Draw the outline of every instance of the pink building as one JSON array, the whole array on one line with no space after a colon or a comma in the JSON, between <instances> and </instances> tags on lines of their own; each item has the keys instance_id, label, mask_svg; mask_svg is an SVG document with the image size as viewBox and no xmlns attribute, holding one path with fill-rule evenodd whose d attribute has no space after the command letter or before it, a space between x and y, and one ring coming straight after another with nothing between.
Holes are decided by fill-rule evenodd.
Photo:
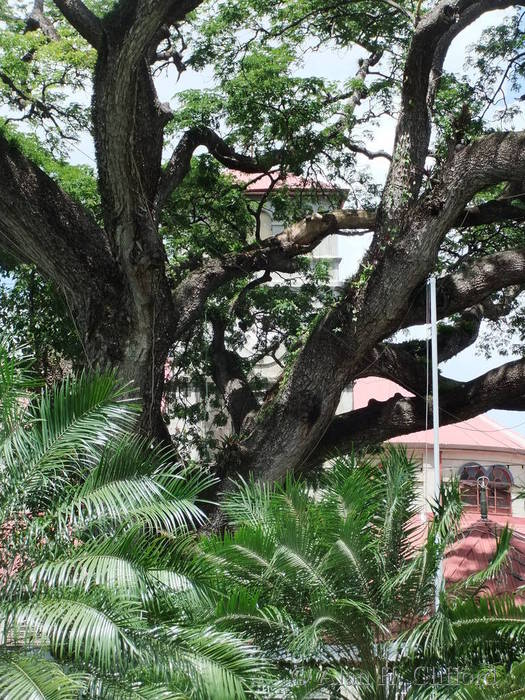
<instances>
[{"instance_id":1,"label":"pink building","mask_svg":"<svg viewBox=\"0 0 525 700\"><path fill-rule=\"evenodd\" d=\"M485 414L478 417L440 428L440 449L439 462L442 479L458 477L464 506L461 535L445 559L445 577L448 584L457 582L487 566L495 551L497 537L504 525L509 524L514 532L510 554L505 569L496 581L490 583L489 588L495 592L513 591L525 584L525 499L517 496L525 490L525 437L498 424ZM433 433L431 429L392 438L389 443L405 445L407 449L420 464L420 509L422 521L428 516L427 502L433 498L434 475ZM391 381L373 377L358 380L354 386L352 399L353 409L365 407L370 400L384 401L399 393L407 397L413 395ZM486 520L481 518L480 503L480 477L485 477L488 515Z\"/></svg>"}]
</instances>

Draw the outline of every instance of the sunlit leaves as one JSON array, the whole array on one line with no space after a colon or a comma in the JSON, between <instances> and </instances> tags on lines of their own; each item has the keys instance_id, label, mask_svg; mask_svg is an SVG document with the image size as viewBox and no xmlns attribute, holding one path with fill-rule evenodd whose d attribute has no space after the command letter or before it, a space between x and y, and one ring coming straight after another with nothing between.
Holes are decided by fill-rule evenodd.
<instances>
[{"instance_id":1,"label":"sunlit leaves","mask_svg":"<svg viewBox=\"0 0 525 700\"><path fill-rule=\"evenodd\" d=\"M76 700L80 691L85 687L86 678L81 674L66 674L59 665L48 659L33 655L25 655L13 653L0 655L0 695L9 700Z\"/></svg>"},{"instance_id":2,"label":"sunlit leaves","mask_svg":"<svg viewBox=\"0 0 525 700\"><path fill-rule=\"evenodd\" d=\"M11 700L69 700L84 692L91 698L159 698L167 700L186 698L243 698L264 682L271 683L267 665L251 641L214 627L213 613L218 593L206 559L197 557L194 528L205 520L197 498L214 481L205 471L179 465L175 451L128 433L136 417L136 405L129 395L129 388L111 374L71 378L31 399L24 375L24 360L11 360L7 349L0 354L0 396L5 397L5 408L18 401L21 410L8 413L0 446L0 577L0 695Z\"/></svg>"},{"instance_id":3,"label":"sunlit leaves","mask_svg":"<svg viewBox=\"0 0 525 700\"><path fill-rule=\"evenodd\" d=\"M474 69L477 79L474 85L478 99L484 103L483 113L498 126L512 124L512 119L518 115L521 109L519 103L523 96L521 95L525 70L524 16L521 8L514 10L496 25L488 28L484 31L479 42L469 58L469 68Z\"/></svg>"},{"instance_id":4,"label":"sunlit leaves","mask_svg":"<svg viewBox=\"0 0 525 700\"><path fill-rule=\"evenodd\" d=\"M24 8L29 15L30 6L14 8L15 3L9 3L9 10L0 40L0 101L7 105L6 116L16 121L23 120L42 130L49 145L60 153L65 145L62 140L64 136L76 138L78 132L87 129L89 109L85 93L86 82L89 78L94 64L95 54L65 21L60 21L60 15L52 5L45 8L55 22L54 37L52 41L42 32L30 26L31 31L26 31Z\"/></svg>"}]
</instances>

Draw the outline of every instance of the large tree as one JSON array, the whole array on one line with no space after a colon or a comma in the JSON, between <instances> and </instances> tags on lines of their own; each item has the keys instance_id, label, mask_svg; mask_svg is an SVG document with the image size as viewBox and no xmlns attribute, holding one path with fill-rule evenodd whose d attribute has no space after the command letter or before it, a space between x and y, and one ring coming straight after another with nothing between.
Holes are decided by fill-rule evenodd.
<instances>
[{"instance_id":1,"label":"large tree","mask_svg":"<svg viewBox=\"0 0 525 700\"><path fill-rule=\"evenodd\" d=\"M66 298L87 364L115 365L123 377L134 381L143 400L142 429L166 437L161 411L167 356L180 359L179 371L188 376L184 350L200 339L191 367L212 378L236 433L217 458L222 473L251 471L269 480L315 464L353 442L378 441L425 426L425 375L420 342L392 342L393 333L426 320L425 279L438 269L438 312L443 320L439 355L446 360L475 341L483 319L499 320L513 310L525 279L525 251L520 222L524 221L525 132L503 129L515 110L509 95L519 87L523 63L520 4L509 0L469 0L354 2L236 0L220 3L191 0L72 0L37 1L20 15L20 4L0 1L3 32L0 59L0 93L6 108L0 139L0 245L9 259L33 266ZM288 224L280 235L265 241L248 233L261 208L251 208L219 166L247 173L328 173L348 181L355 207L303 215L297 198L287 203L277 187L274 205ZM372 242L357 272L334 298L315 278L305 295L263 285L275 273L307 272L303 258L330 234L360 235L373 230ZM525 360L517 360L468 382L442 382L442 423L465 418L492 407L518 409L525 405ZM388 377L414 392L416 398L395 398L334 417L341 393L355 378L371 374ZM494 9L507 9L505 23L484 35L472 55L471 75L465 79L443 71L450 43L482 15ZM297 65L304 50L333 46L354 50L342 81L298 77ZM273 353L284 338L289 349L280 379L260 400L250 369L259 358ZM159 74L203 70L208 89L180 92L169 105L158 99ZM74 172L67 162L68 143L84 128L94 137L96 169ZM367 130L387 111L396 118L395 138L391 152L373 151L367 143ZM363 174L363 159L388 161L388 175L379 192ZM254 328L259 334L251 361L237 351ZM91 109L77 96L92 85ZM99 192L90 185L95 171ZM357 73L350 72L358 54Z\"/></svg>"}]
</instances>

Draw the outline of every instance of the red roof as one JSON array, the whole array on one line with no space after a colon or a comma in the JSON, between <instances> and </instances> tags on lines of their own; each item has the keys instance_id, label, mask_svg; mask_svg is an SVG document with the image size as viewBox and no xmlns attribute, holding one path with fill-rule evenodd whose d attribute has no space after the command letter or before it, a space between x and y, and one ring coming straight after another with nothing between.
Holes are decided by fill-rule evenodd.
<instances>
[{"instance_id":1,"label":"red roof","mask_svg":"<svg viewBox=\"0 0 525 700\"><path fill-rule=\"evenodd\" d=\"M339 187L325 181L307 178L288 173L284 178L281 178L278 170L270 171L270 174L260 173L246 173L235 170L226 171L241 183L246 184L246 192L252 195L262 195L266 193L271 189L275 189L286 188L291 191L314 191L320 193L340 193L343 197L342 202L346 197L347 189ZM276 178L279 178L274 185L273 183Z\"/></svg>"},{"instance_id":2,"label":"red roof","mask_svg":"<svg viewBox=\"0 0 525 700\"><path fill-rule=\"evenodd\" d=\"M486 582L483 587L483 593L497 594L512 593L525 584L525 518L491 515L489 520L484 521L476 514L463 514L462 519L462 529L456 541L445 555L444 564L444 574L447 585L458 583L486 568L495 556L497 539L506 523L513 531L508 556L503 567L494 579ZM525 597L521 596L515 601L521 604L525 603Z\"/></svg>"},{"instance_id":3,"label":"red roof","mask_svg":"<svg viewBox=\"0 0 525 700\"><path fill-rule=\"evenodd\" d=\"M447 550L443 562L443 573L447 587L463 582L469 577L487 568L495 556L498 539L505 525L509 525L512 535L507 557L502 567L493 580L488 580L480 591L480 595L489 594L498 595L514 593L525 584L525 518L491 514L487 520L482 520L479 513L466 513L462 515L459 533L455 541ZM421 547L426 539L428 521L416 528L412 539L414 547ZM520 604L525 604L525 593L519 593L515 600ZM428 513L426 517L431 519L432 515Z\"/></svg>"},{"instance_id":4,"label":"red roof","mask_svg":"<svg viewBox=\"0 0 525 700\"><path fill-rule=\"evenodd\" d=\"M495 451L525 452L525 438L512 430L501 426L486 415L481 415L467 420L441 427L439 431L440 443L442 447L474 449L489 449ZM355 383L353 393L353 409L361 408L367 406L370 400L385 401L397 393L407 397L414 395L390 380L374 377L360 379ZM414 446L433 445L433 431L429 429L392 438L389 442Z\"/></svg>"}]
</instances>

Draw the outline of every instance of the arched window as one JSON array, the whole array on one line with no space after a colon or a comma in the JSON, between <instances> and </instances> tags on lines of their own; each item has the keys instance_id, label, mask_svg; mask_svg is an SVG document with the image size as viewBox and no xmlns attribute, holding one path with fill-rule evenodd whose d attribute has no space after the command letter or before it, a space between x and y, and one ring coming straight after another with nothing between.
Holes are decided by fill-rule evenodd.
<instances>
[{"instance_id":1,"label":"arched window","mask_svg":"<svg viewBox=\"0 0 525 700\"><path fill-rule=\"evenodd\" d=\"M511 487L513 482L510 470L505 465L493 465L491 468L491 473L488 474L489 480L489 511L491 506L490 500L493 499L494 513L511 513Z\"/></svg>"},{"instance_id":2,"label":"arched window","mask_svg":"<svg viewBox=\"0 0 525 700\"><path fill-rule=\"evenodd\" d=\"M495 514L511 514L511 487L513 482L510 470L504 465L499 464L483 467L476 463L467 463L460 468L459 476L461 497L466 511L474 510L479 511L481 498L479 477L487 477L486 491L488 512Z\"/></svg>"},{"instance_id":3,"label":"arched window","mask_svg":"<svg viewBox=\"0 0 525 700\"><path fill-rule=\"evenodd\" d=\"M466 510L479 510L479 491L478 478L486 475L483 469L480 465L474 463L464 464L460 471L460 486L461 498Z\"/></svg>"}]
</instances>

